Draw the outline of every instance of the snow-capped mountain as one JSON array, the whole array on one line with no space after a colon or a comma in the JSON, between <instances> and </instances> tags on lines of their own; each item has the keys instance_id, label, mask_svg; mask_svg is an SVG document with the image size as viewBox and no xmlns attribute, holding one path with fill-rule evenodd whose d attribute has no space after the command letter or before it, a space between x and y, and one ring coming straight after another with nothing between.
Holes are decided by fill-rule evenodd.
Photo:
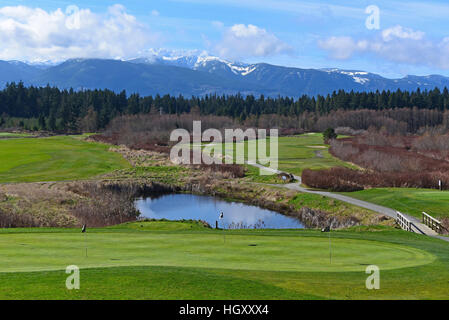
<instances>
[{"instance_id":1,"label":"snow-capped mountain","mask_svg":"<svg viewBox=\"0 0 449 320\"><path fill-rule=\"evenodd\" d=\"M329 73L337 73L347 75L351 77L354 81L354 82L362 84L362 85L370 81L370 77L374 74L367 73L369 72L359 71L344 70L338 69L320 69L322 70Z\"/></svg>"},{"instance_id":2,"label":"snow-capped mountain","mask_svg":"<svg viewBox=\"0 0 449 320\"><path fill-rule=\"evenodd\" d=\"M299 97L303 95L324 95L340 90L350 91L403 90L429 89L449 87L449 78L437 75L423 76L408 76L398 79L388 79L376 74L363 71L334 69L305 69L272 65L264 63L250 64L230 61L198 51L184 51L152 50L144 53L138 58L129 60L87 59L71 59L61 63L48 62L35 64L16 61L0 61L0 86L4 86L7 82L22 81L26 84L44 86L48 84L67 89L102 89L106 88L116 91L126 90L129 94L135 92L144 95L167 94L192 96L202 96L208 94L231 94L277 96Z\"/></svg>"},{"instance_id":3,"label":"snow-capped mountain","mask_svg":"<svg viewBox=\"0 0 449 320\"><path fill-rule=\"evenodd\" d=\"M189 51L191 52L161 51L156 51L152 50L146 57L128 60L129 62L136 63L142 63L155 65L156 64L168 65L186 68L218 74L231 72L233 74L241 76L245 76L255 70L256 66L238 62L232 62L215 56L209 55L205 52Z\"/></svg>"}]
</instances>

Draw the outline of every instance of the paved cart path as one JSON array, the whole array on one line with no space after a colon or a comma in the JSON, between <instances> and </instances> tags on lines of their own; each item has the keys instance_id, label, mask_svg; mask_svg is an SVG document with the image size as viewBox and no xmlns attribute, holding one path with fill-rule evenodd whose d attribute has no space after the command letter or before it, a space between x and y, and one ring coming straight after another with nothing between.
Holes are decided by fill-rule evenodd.
<instances>
[{"instance_id":1,"label":"paved cart path","mask_svg":"<svg viewBox=\"0 0 449 320\"><path fill-rule=\"evenodd\" d=\"M380 214L396 219L396 210L368 202L353 198L348 196L330 192L324 191L311 190L306 188L302 187L302 180L300 176L293 175L293 176L297 182L288 184L280 185L275 185L282 187L301 192L306 193L316 194L339 200L354 205L371 210ZM449 242L449 238L447 237L439 236L436 232L420 222L419 220L414 217L404 214L404 216L410 220L414 225L414 232L437 238L438 238ZM257 163L248 160L248 164L259 168L265 170L275 173L280 173L285 171L281 171L265 167Z\"/></svg>"}]
</instances>

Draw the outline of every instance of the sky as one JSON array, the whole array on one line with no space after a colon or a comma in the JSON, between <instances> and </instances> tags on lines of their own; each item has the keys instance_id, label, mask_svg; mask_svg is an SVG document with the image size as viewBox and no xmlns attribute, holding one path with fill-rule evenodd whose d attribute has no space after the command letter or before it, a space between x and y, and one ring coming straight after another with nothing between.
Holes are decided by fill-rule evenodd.
<instances>
[{"instance_id":1,"label":"sky","mask_svg":"<svg viewBox=\"0 0 449 320\"><path fill-rule=\"evenodd\" d=\"M0 1L0 60L16 60L33 62L46 61L61 61L71 58L103 58L128 59L148 56L152 49L173 50L177 52L192 51L202 54L215 55L229 60L250 63L260 62L304 68L334 68L369 71L390 78L396 78L411 74L416 75L443 74L449 77L449 1L386 1L382 0L358 1L232 0L145 0L112 1L100 0L92 1L76 0L70 1L30 0Z\"/></svg>"}]
</instances>

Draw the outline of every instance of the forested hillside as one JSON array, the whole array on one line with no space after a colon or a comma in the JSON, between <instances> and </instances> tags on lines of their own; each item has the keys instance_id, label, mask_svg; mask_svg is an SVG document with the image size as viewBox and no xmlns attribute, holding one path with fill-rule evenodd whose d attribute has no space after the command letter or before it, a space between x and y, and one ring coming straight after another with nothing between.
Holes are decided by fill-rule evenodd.
<instances>
[{"instance_id":1,"label":"forested hillside","mask_svg":"<svg viewBox=\"0 0 449 320\"><path fill-rule=\"evenodd\" d=\"M67 132L95 131L105 128L112 119L121 115L148 114L179 114L190 113L194 108L204 115L226 116L239 121L256 120L262 115L277 115L298 120L296 125L307 130L343 126L359 129L366 129L371 126L379 128L384 126L404 132L415 132L423 127L449 126L449 92L446 87L442 92L437 87L433 90L408 92L399 90L393 92L387 91L366 93L338 91L330 95L313 97L303 96L298 99L284 97L272 98L236 95L223 96L213 95L187 98L182 96L159 95L143 97L137 94L128 95L125 91L118 93L108 90L63 90L53 87L26 87L22 82L8 84L0 93L0 124L2 128L21 127L30 130L45 130ZM273 125L265 122L264 126Z\"/></svg>"}]
</instances>

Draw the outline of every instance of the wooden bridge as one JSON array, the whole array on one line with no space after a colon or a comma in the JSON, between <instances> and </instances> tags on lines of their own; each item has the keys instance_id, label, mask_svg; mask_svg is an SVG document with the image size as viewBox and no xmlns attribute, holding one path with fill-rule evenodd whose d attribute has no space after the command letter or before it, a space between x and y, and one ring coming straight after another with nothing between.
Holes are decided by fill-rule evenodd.
<instances>
[{"instance_id":1,"label":"wooden bridge","mask_svg":"<svg viewBox=\"0 0 449 320\"><path fill-rule=\"evenodd\" d=\"M423 216L422 217L422 223L429 227L433 230L439 234L443 233L446 230L440 221L434 218L425 212L422 212Z\"/></svg>"},{"instance_id":2,"label":"wooden bridge","mask_svg":"<svg viewBox=\"0 0 449 320\"><path fill-rule=\"evenodd\" d=\"M441 223L437 220L426 214L426 217L423 216L423 223L422 223L415 219L411 217L405 215L398 211L397 210L396 222L403 230L420 234L432 236L437 236L441 232L442 228Z\"/></svg>"}]
</instances>

